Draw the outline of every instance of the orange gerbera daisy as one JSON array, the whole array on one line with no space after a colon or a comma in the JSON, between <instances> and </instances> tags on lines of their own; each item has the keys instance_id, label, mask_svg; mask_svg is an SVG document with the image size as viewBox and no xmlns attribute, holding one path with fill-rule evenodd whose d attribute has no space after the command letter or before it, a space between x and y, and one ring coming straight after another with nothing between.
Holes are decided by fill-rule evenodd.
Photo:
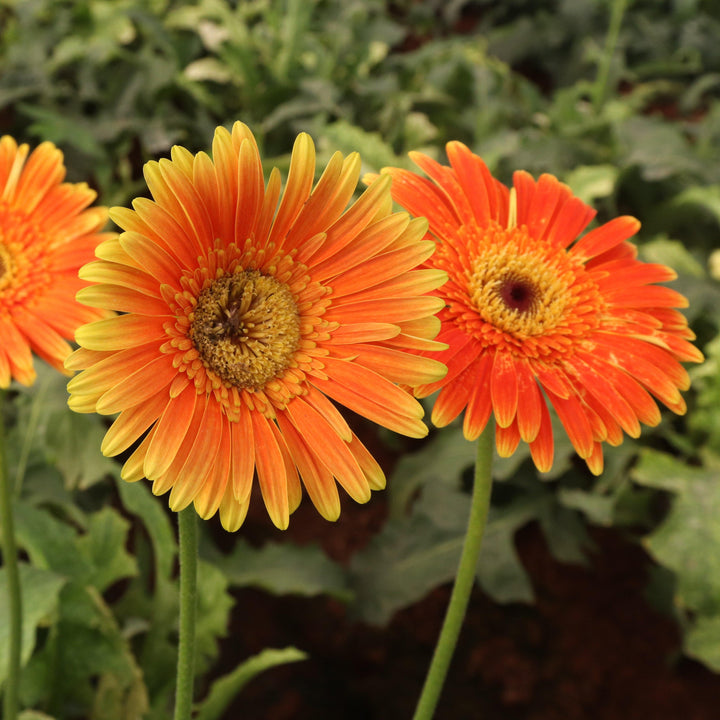
<instances>
[{"instance_id":1,"label":"orange gerbera daisy","mask_svg":"<svg viewBox=\"0 0 720 720\"><path fill-rule=\"evenodd\" d=\"M7 388L13 378L25 385L31 385L36 377L32 357L33 352L54 367L64 372L63 363L72 349L65 339L71 339L78 325L100 318L106 313L78 304L74 295L84 284L77 276L78 268L93 257L95 247L104 237L97 232L107 221L107 209L99 207L87 209L97 194L85 184L63 183L65 172L62 153L52 143L44 142L31 153L27 144L18 146L13 138L4 135L0 140L0 388Z\"/></svg>"},{"instance_id":2,"label":"orange gerbera daisy","mask_svg":"<svg viewBox=\"0 0 720 720\"><path fill-rule=\"evenodd\" d=\"M70 407L81 412L120 413L104 439L102 452L116 456L148 431L121 471L125 480L151 479L155 495L170 490L169 507L178 511L192 502L203 519L218 511L224 528L235 531L244 520L255 473L272 522L284 529L301 498L301 481L322 516L336 520L341 506L334 478L355 501L364 502L386 482L382 471L328 397L388 428L416 438L426 434L421 405L395 383L425 384L441 378L445 365L410 351L433 349L440 324L435 314L444 302L425 293L445 282L444 272L430 269L414 270L434 252L434 243L424 239L427 223L393 211L388 177L376 182L345 212L359 179L360 156L335 154L314 189L315 156L312 141L306 133L297 137L282 200L280 173L274 168L265 186L259 153L251 131L237 122L231 132L219 127L213 140L213 159L175 146L170 159L146 164L145 176L154 200L136 199L132 209L114 208L110 215L126 232L98 246L98 260L83 267L81 277L96 284L80 292L78 298L89 305L128 313L81 327L75 336L81 348L69 358L68 368L85 370L69 383Z\"/></svg>"},{"instance_id":3,"label":"orange gerbera daisy","mask_svg":"<svg viewBox=\"0 0 720 720\"><path fill-rule=\"evenodd\" d=\"M420 398L439 390L431 418L436 426L446 426L465 409L463 432L469 440L478 438L493 412L497 423L496 444L501 457L513 454L521 439L529 444L534 463L542 472L550 469L553 459L553 438L546 398L550 401L576 450L594 474L602 472L602 442L619 445L624 433L637 438L641 422L654 427L661 417L653 396L679 415L687 410L679 391L689 388L689 377L678 361L702 361L702 354L687 341L694 338L683 315L673 308L688 306L685 298L674 290L653 284L677 277L669 267L637 261L637 248L628 241L641 227L634 217L619 217L577 238L595 216L595 211L573 195L568 187L546 173L536 181L526 172L515 172L512 190L493 178L483 161L458 141L447 145L450 168L416 152L410 157L432 180L393 167L383 171L393 178L392 197L413 214L427 217L438 248L427 266L446 270L450 280L436 293L447 305L441 313L442 329L437 339L448 344L448 350L435 355L449 366L445 379L415 385Z\"/></svg>"}]
</instances>

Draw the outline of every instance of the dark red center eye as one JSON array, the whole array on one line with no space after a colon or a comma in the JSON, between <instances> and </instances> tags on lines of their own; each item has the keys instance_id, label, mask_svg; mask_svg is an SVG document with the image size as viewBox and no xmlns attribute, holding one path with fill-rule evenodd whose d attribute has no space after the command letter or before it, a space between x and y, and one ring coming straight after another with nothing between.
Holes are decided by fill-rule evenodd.
<instances>
[{"instance_id":1,"label":"dark red center eye","mask_svg":"<svg viewBox=\"0 0 720 720\"><path fill-rule=\"evenodd\" d=\"M500 284L499 292L503 301L509 309L516 310L520 312L528 312L534 304L535 294L533 286L525 280L521 280L514 278L508 278Z\"/></svg>"}]
</instances>

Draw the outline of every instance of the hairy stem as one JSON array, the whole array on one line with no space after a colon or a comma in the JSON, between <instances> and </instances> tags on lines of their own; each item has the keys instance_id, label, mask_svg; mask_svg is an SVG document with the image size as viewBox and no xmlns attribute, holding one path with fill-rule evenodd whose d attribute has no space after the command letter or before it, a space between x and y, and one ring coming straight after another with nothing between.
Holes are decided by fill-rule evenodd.
<instances>
[{"instance_id":1,"label":"hairy stem","mask_svg":"<svg viewBox=\"0 0 720 720\"><path fill-rule=\"evenodd\" d=\"M492 482L492 461L494 429L490 422L478 440L473 489L468 525L457 574L444 620L413 720L430 720L434 714L463 623L474 581L479 553L489 511Z\"/></svg>"}]
</instances>

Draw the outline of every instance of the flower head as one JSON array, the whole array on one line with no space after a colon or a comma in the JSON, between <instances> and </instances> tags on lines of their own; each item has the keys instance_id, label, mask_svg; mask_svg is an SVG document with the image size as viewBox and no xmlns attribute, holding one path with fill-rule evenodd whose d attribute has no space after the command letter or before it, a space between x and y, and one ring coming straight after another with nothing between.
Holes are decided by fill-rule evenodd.
<instances>
[{"instance_id":1,"label":"flower head","mask_svg":"<svg viewBox=\"0 0 720 720\"><path fill-rule=\"evenodd\" d=\"M169 507L178 511L192 502L204 519L218 511L225 529L236 530L244 520L255 474L272 522L284 529L301 498L301 482L321 515L336 520L341 509L336 480L355 501L364 502L386 482L381 470L330 399L388 428L416 438L426 434L421 405L396 383L424 384L441 378L446 367L410 351L435 349L442 300L425 294L445 282L444 272L417 268L434 251L434 243L424 240L427 223L393 211L388 178L379 179L346 211L359 178L360 157L335 153L314 189L315 156L312 141L305 133L296 138L283 197L279 172L274 168L265 184L256 141L247 127L237 122L231 132L219 127L213 141L213 159L175 146L170 159L146 164L145 176L154 200L136 199L132 209L114 208L110 216L126 231L97 248L98 260L81 269L81 276L93 284L78 295L88 305L126 313L84 326L76 333L80 348L68 361L69 368L85 370L70 382L70 406L79 412L120 413L103 440L102 452L116 456L146 434L123 467L122 476L130 481L148 477L156 495L170 490Z\"/></svg>"},{"instance_id":2,"label":"flower head","mask_svg":"<svg viewBox=\"0 0 720 720\"><path fill-rule=\"evenodd\" d=\"M679 415L687 409L679 391L689 388L689 377L678 361L702 361L702 354L687 341L695 338L678 308L688 306L685 298L674 290L654 284L676 278L670 267L638 261L636 247L628 241L641 226L634 217L619 217L579 237L596 212L572 194L569 188L547 173L535 181L527 172L515 172L511 190L492 177L483 161L458 141L447 145L450 168L416 152L411 157L431 180L401 169L385 169L393 180L392 197L414 215L426 217L438 248L426 266L447 271L449 281L435 293L445 302L438 340L447 343L449 349L434 356L448 364L448 375L439 381L416 384L416 394L422 398L440 389L432 414L433 424L444 427L465 410L463 430L468 439L478 438L493 412L497 424L496 441L500 455L511 456L521 440L528 442L536 467L545 472L552 466L554 445L547 399L551 403L576 450L596 475L603 471L602 443L620 444L624 432L633 437L640 435L640 422L654 427L661 417L653 396Z\"/></svg>"},{"instance_id":3,"label":"flower head","mask_svg":"<svg viewBox=\"0 0 720 720\"><path fill-rule=\"evenodd\" d=\"M19 145L9 135L0 138L0 388L7 388L13 378L27 386L35 380L32 352L62 372L64 360L72 350L68 342L79 325L103 317L106 313L79 304L75 299L76 292L85 284L77 276L78 269L93 257L95 247L104 237L97 233L107 220L107 210L100 207L88 208L97 194L85 184L64 183L65 171L62 152L49 142L42 143L30 155L28 144Z\"/></svg>"}]
</instances>

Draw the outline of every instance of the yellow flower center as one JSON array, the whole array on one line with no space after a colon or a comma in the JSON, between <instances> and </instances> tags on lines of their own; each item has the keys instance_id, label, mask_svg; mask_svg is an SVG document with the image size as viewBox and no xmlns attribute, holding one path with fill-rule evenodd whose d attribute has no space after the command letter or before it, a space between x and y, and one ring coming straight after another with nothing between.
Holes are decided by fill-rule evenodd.
<instances>
[{"instance_id":1,"label":"yellow flower center","mask_svg":"<svg viewBox=\"0 0 720 720\"><path fill-rule=\"evenodd\" d=\"M541 335L556 327L562 320L573 298L569 290L575 279L576 271L566 253L555 251L551 253L539 242L533 248L527 247L529 236L523 227L501 231L505 237L502 244L493 243L481 249L479 254L473 258L468 279L468 288L471 301L482 319L499 330L516 335L525 336Z\"/></svg>"},{"instance_id":2,"label":"yellow flower center","mask_svg":"<svg viewBox=\"0 0 720 720\"><path fill-rule=\"evenodd\" d=\"M250 390L258 390L289 367L300 341L300 318L295 298L287 285L255 269L221 277L200 293L193 313L190 336L205 366L225 381L239 388Z\"/></svg>"},{"instance_id":3,"label":"yellow flower center","mask_svg":"<svg viewBox=\"0 0 720 720\"><path fill-rule=\"evenodd\" d=\"M438 246L433 262L448 272L449 281L443 288L447 305L443 314L445 320L453 322L487 347L504 348L524 357L549 357L567 347L571 340L586 337L601 321L605 305L595 281L583 264L551 240L533 238L525 225L515 226L512 212L507 228L492 220L485 228L470 223L458 229L457 236Z\"/></svg>"}]
</instances>

